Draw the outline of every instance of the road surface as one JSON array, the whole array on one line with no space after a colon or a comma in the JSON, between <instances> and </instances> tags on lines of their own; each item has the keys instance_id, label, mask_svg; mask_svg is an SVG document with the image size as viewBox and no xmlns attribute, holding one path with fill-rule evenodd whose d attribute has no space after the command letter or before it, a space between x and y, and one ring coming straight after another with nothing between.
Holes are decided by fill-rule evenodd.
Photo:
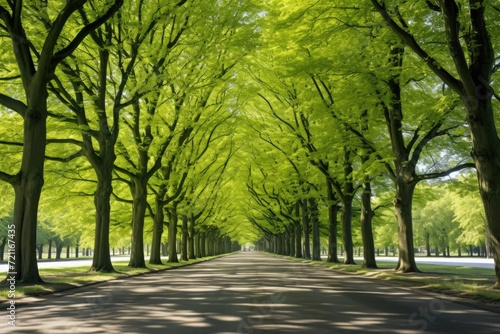
<instances>
[{"instance_id":1,"label":"road surface","mask_svg":"<svg viewBox=\"0 0 500 334\"><path fill-rule=\"evenodd\" d=\"M433 264L453 266L464 266L478 268L485 268L494 269L494 264L493 259L489 259L477 257L456 257L452 258L442 257L416 257L417 264ZM46 260L38 262L39 269L54 268L63 268L83 266L87 266L90 268L93 259L83 258L78 259ZM377 262L392 262L396 263L398 261L398 257L376 257ZM112 262L121 261L129 261L129 256L112 256L111 258ZM0 263L0 273L7 273L7 263ZM355 261L360 264L363 263L363 258L356 256ZM326 259L325 255L322 259ZM167 257L163 257L163 259L167 259Z\"/></svg>"},{"instance_id":2,"label":"road surface","mask_svg":"<svg viewBox=\"0 0 500 334\"><path fill-rule=\"evenodd\" d=\"M500 333L500 314L478 309L453 302L438 295L425 294L411 289L399 288L381 281L333 271L264 254L252 252L242 252L186 267L100 284L42 297L21 299L16 302L16 327L6 327L7 318L1 315L0 333L65 333L103 333L110 334L133 333L211 334L246 333L303 333L307 334L326 333L455 333Z\"/></svg>"}]
</instances>

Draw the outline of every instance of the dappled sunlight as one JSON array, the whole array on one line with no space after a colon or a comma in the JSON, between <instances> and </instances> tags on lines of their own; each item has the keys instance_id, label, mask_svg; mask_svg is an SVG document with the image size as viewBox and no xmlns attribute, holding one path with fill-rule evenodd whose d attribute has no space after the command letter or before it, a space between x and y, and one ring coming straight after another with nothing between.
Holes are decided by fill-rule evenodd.
<instances>
[{"instance_id":1,"label":"dappled sunlight","mask_svg":"<svg viewBox=\"0 0 500 334\"><path fill-rule=\"evenodd\" d=\"M458 305L427 295L416 294L408 289L398 289L390 285L348 274L344 275L329 270L303 265L298 265L268 256L249 252L218 259L188 267L133 278L117 280L42 298L32 299L32 307L20 299L18 312L19 322L15 330L21 333L142 333L218 333L417 333L422 326L424 318L427 331L431 333L439 333L457 318L475 325L488 322L484 311L471 312ZM474 314L475 320L465 319L464 315ZM500 324L495 324L490 327L500 331Z\"/></svg>"}]
</instances>

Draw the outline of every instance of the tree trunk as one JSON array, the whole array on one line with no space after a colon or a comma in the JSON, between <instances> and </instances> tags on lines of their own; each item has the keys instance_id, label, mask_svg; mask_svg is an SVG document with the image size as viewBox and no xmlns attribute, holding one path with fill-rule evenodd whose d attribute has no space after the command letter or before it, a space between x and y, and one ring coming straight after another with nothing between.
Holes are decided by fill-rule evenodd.
<instances>
[{"instance_id":1,"label":"tree trunk","mask_svg":"<svg viewBox=\"0 0 500 334\"><path fill-rule=\"evenodd\" d=\"M200 234L200 253L199 257L205 257L207 256L206 251L206 232L199 232Z\"/></svg>"},{"instance_id":2,"label":"tree trunk","mask_svg":"<svg viewBox=\"0 0 500 334\"><path fill-rule=\"evenodd\" d=\"M429 257L431 256L431 252L430 239L430 234L427 230L425 233L426 250L426 256Z\"/></svg>"},{"instance_id":3,"label":"tree trunk","mask_svg":"<svg viewBox=\"0 0 500 334\"><path fill-rule=\"evenodd\" d=\"M311 259L310 242L310 227L309 212L308 208L307 199L303 199L301 202L302 216L302 227L304 240L303 243L304 250L303 251L303 257L306 259Z\"/></svg>"},{"instance_id":4,"label":"tree trunk","mask_svg":"<svg viewBox=\"0 0 500 334\"><path fill-rule=\"evenodd\" d=\"M344 197L341 220L342 218L342 235L344 251L344 264L355 264L354 257L354 251L352 237L352 203L353 199L351 195L344 195Z\"/></svg>"},{"instance_id":5,"label":"tree trunk","mask_svg":"<svg viewBox=\"0 0 500 334\"><path fill-rule=\"evenodd\" d=\"M188 237L189 239L188 232L188 218L186 215L182 215L182 228L181 233L182 231L181 251L181 259L184 261L188 261Z\"/></svg>"},{"instance_id":6,"label":"tree trunk","mask_svg":"<svg viewBox=\"0 0 500 334\"><path fill-rule=\"evenodd\" d=\"M312 224L312 230L313 238L312 243L313 245L312 260L321 261L321 245L320 226L319 215L318 204L315 198L310 198L309 203L310 201L310 208Z\"/></svg>"},{"instance_id":7,"label":"tree trunk","mask_svg":"<svg viewBox=\"0 0 500 334\"><path fill-rule=\"evenodd\" d=\"M408 183L403 180L398 179L396 186L396 195L394 201L395 213L397 218L398 230L398 242L399 258L396 270L404 272L419 272L415 260L415 256L413 238L412 213L412 205L413 195L416 184L415 182Z\"/></svg>"},{"instance_id":8,"label":"tree trunk","mask_svg":"<svg viewBox=\"0 0 500 334\"><path fill-rule=\"evenodd\" d=\"M342 200L343 207L342 212L342 234L344 249L345 251L344 264L355 264L354 259L354 253L352 235L352 204L355 190L352 178L353 167L351 161L351 151L344 147L344 192Z\"/></svg>"},{"instance_id":9,"label":"tree trunk","mask_svg":"<svg viewBox=\"0 0 500 334\"><path fill-rule=\"evenodd\" d=\"M337 241L338 237L337 229L338 227L338 203L331 185L330 181L327 179L326 183L327 187L328 209L329 228L328 247L328 257L327 262L339 263L337 252L338 245Z\"/></svg>"},{"instance_id":10,"label":"tree trunk","mask_svg":"<svg viewBox=\"0 0 500 334\"><path fill-rule=\"evenodd\" d=\"M292 224L290 227L289 225L289 251L290 249L288 256L292 256L291 257L295 256L296 251L295 246L296 246L295 243L296 242L295 237L295 228Z\"/></svg>"},{"instance_id":11,"label":"tree trunk","mask_svg":"<svg viewBox=\"0 0 500 334\"><path fill-rule=\"evenodd\" d=\"M146 268L144 253L144 222L147 203L147 181L140 177L138 177L130 181L132 182L131 190L133 198L132 211L132 227L131 250L130 260L128 266L136 268Z\"/></svg>"},{"instance_id":12,"label":"tree trunk","mask_svg":"<svg viewBox=\"0 0 500 334\"><path fill-rule=\"evenodd\" d=\"M179 262L176 248L177 244L177 224L178 220L177 209L177 205L174 203L169 213L170 218L169 221L168 237L169 249L168 263L175 263Z\"/></svg>"},{"instance_id":13,"label":"tree trunk","mask_svg":"<svg viewBox=\"0 0 500 334\"><path fill-rule=\"evenodd\" d=\"M4 257L5 247L7 243L7 237L3 237L1 240L0 245L0 261L4 261Z\"/></svg>"},{"instance_id":14,"label":"tree trunk","mask_svg":"<svg viewBox=\"0 0 500 334\"><path fill-rule=\"evenodd\" d=\"M53 241L54 240L50 239L48 241L48 254L47 259L52 259L52 247Z\"/></svg>"},{"instance_id":15,"label":"tree trunk","mask_svg":"<svg viewBox=\"0 0 500 334\"><path fill-rule=\"evenodd\" d=\"M56 242L56 255L55 259L57 260L61 259L61 257L62 251L64 246L62 242Z\"/></svg>"},{"instance_id":16,"label":"tree trunk","mask_svg":"<svg viewBox=\"0 0 500 334\"><path fill-rule=\"evenodd\" d=\"M14 185L15 197L13 220L15 227L15 280L22 283L37 284L44 283L39 274L36 255L36 235L38 216L38 207L44 180L44 166L46 145L47 93L46 89L38 89L37 86L46 87L45 78L41 78L41 75L36 75L32 83L33 92L27 92L28 107L24 116L24 130L22 162L18 180Z\"/></svg>"},{"instance_id":17,"label":"tree trunk","mask_svg":"<svg viewBox=\"0 0 500 334\"><path fill-rule=\"evenodd\" d=\"M295 244L294 249L295 247L295 252L294 257L298 258L302 258L303 257L302 252L302 234L301 227L299 222L295 222L294 225L294 233L295 241L294 239Z\"/></svg>"},{"instance_id":18,"label":"tree trunk","mask_svg":"<svg viewBox=\"0 0 500 334\"><path fill-rule=\"evenodd\" d=\"M369 268L377 268L375 257L375 250L373 234L372 223L372 219L374 215L371 204L371 198L372 196L370 179L368 175L362 185L363 191L361 197L361 215L360 219L361 225L361 235L362 233L364 263L363 266Z\"/></svg>"},{"instance_id":19,"label":"tree trunk","mask_svg":"<svg viewBox=\"0 0 500 334\"><path fill-rule=\"evenodd\" d=\"M151 248L151 253L149 261L149 264L163 264L161 259L162 249L162 237L164 229L164 216L163 205L162 207L161 202L157 197L156 202L156 211L154 215L153 224L153 228Z\"/></svg>"},{"instance_id":20,"label":"tree trunk","mask_svg":"<svg viewBox=\"0 0 500 334\"><path fill-rule=\"evenodd\" d=\"M110 199L112 191L112 165L103 165L101 169L97 169L97 186L94 198L94 204L96 208L95 218L96 222L93 261L90 271L109 272L114 272L109 250L110 250L109 238L110 222Z\"/></svg>"},{"instance_id":21,"label":"tree trunk","mask_svg":"<svg viewBox=\"0 0 500 334\"><path fill-rule=\"evenodd\" d=\"M195 228L194 230L195 224L195 218L193 214L192 213L189 219L189 230L188 249L188 255L189 259L194 259L196 258L195 254Z\"/></svg>"}]
</instances>

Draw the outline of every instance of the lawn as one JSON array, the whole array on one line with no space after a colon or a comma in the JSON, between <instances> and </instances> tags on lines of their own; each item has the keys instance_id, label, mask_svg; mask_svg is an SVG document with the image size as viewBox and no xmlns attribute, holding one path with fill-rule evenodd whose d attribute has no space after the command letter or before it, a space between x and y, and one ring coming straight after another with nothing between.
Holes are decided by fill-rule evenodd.
<instances>
[{"instance_id":1,"label":"lawn","mask_svg":"<svg viewBox=\"0 0 500 334\"><path fill-rule=\"evenodd\" d=\"M346 265L338 263L330 263L323 261L313 261L288 257L284 257L290 260L309 263L309 264L321 266L348 273L359 274L367 277L390 281L405 286L410 286L441 293L475 300L491 304L500 305L500 290L495 290L491 288L495 283L494 269L466 267L464 266L454 266L427 264L417 264L422 273L401 273L394 270L396 264L393 262L377 262L379 269L372 269L366 268L361 265Z\"/></svg>"},{"instance_id":2,"label":"lawn","mask_svg":"<svg viewBox=\"0 0 500 334\"><path fill-rule=\"evenodd\" d=\"M39 272L45 283L36 285L26 285L18 284L15 288L15 299L21 298L27 296L35 296L75 288L85 285L94 284L119 278L161 271L175 268L205 261L218 257L218 256L208 257L175 263L166 263L163 265L148 265L148 268L132 268L127 266L128 261L117 261L112 263L116 271L115 273L111 273L89 272L89 266L72 267L52 269L40 269ZM8 300L9 288L4 281L0 286L0 302L4 302Z\"/></svg>"}]
</instances>

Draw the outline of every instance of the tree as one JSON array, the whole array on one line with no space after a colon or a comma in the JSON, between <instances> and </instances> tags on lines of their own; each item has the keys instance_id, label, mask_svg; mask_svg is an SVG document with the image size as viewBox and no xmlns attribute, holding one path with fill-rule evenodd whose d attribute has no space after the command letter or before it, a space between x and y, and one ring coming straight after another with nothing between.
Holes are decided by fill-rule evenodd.
<instances>
[{"instance_id":1,"label":"tree","mask_svg":"<svg viewBox=\"0 0 500 334\"><path fill-rule=\"evenodd\" d=\"M429 1L421 2L418 11L429 17L440 19L442 28L438 30L442 47L436 57L425 50L429 43L436 44L434 39L421 38L408 19L401 14L411 14L409 10L398 1L389 5L383 1L371 0L372 5L378 11L390 28L427 66L439 78L458 95L464 107L467 121L472 138L472 158L477 171L479 188L483 203L494 250L496 281L494 288L500 289L500 224L497 218L500 214L500 160L496 157L500 156L500 141L495 123L495 117L492 100L496 95L493 86L493 77L498 67L492 39L491 28L487 25L489 12L498 11L492 4L483 0L459 1L451 0L439 0L434 3ZM451 68L438 57L444 53L454 62ZM415 8L410 11L415 14Z\"/></svg>"},{"instance_id":2,"label":"tree","mask_svg":"<svg viewBox=\"0 0 500 334\"><path fill-rule=\"evenodd\" d=\"M38 14L31 17L25 13L27 9L22 1L9 2L9 8L0 5L0 15L3 22L0 28L7 33L12 44L12 51L15 56L18 73L15 77L21 79L25 97L17 99L0 92L0 103L19 114L24 121L23 155L21 165L17 174L0 173L0 179L11 184L15 190L14 223L16 230L16 261L15 266L16 280L23 283L38 283L43 282L39 275L36 260L36 238L37 212L43 184L48 108L47 104L48 92L47 85L52 78L58 65L75 51L84 38L109 19L122 6L123 0L115 0L107 10L93 21L86 24L77 33L69 32L63 33L65 27L75 12L79 11L83 13L86 0L74 0L62 5L51 3L47 8L42 8L40 3L29 10ZM37 15L44 17L46 29L41 27L39 31L47 31L41 44L39 33L25 27L31 24L41 24L37 20ZM47 11L54 15L55 19L50 21Z\"/></svg>"}]
</instances>

